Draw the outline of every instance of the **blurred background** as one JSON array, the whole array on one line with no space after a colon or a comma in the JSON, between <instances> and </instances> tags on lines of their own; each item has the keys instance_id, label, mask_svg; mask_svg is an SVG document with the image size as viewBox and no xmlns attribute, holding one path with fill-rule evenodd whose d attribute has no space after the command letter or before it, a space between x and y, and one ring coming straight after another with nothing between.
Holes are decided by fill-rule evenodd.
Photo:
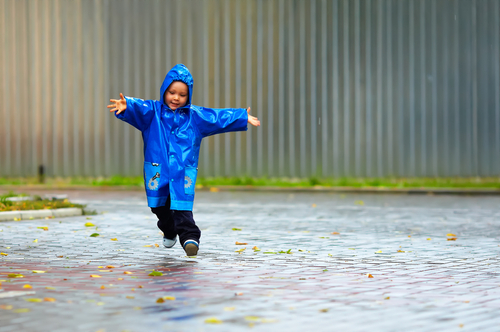
<instances>
[{"instance_id":1,"label":"blurred background","mask_svg":"<svg viewBox=\"0 0 500 332\"><path fill-rule=\"evenodd\" d=\"M0 176L34 176L42 164L48 176L82 176L141 175L143 162L141 133L115 117L105 108L110 98L118 98L120 93L145 99L159 99L160 86L168 70L177 63L184 63L194 75L194 104L210 107L252 107L252 113L260 118L262 126L244 132L216 136L203 140L199 168L201 176L338 177L412 177L497 176L500 172L500 0L275 0L0 0Z\"/></svg>"}]
</instances>

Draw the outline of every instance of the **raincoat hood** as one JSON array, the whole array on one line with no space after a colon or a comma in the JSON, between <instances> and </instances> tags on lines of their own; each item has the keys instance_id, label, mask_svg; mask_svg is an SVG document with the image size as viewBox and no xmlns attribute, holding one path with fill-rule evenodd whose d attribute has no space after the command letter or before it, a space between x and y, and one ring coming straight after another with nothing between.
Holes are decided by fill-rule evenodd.
<instances>
[{"instance_id":1,"label":"raincoat hood","mask_svg":"<svg viewBox=\"0 0 500 332\"><path fill-rule=\"evenodd\" d=\"M164 105L166 105L164 101L164 95L167 89L172 82L176 81L180 81L184 83L188 86L189 96L186 106L191 104L192 98L193 82L193 78L190 72L186 66L182 64L177 64L168 72L162 84L160 91L160 102Z\"/></svg>"}]
</instances>

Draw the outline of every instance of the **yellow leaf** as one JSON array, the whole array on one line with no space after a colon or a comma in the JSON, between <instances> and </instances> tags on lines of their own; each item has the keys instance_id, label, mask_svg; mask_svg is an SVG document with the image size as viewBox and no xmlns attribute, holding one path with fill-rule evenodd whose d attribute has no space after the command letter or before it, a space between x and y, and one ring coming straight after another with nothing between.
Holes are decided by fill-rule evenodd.
<instances>
[{"instance_id":1,"label":"yellow leaf","mask_svg":"<svg viewBox=\"0 0 500 332\"><path fill-rule=\"evenodd\" d=\"M47 271L36 270L32 270L33 273L44 273Z\"/></svg>"},{"instance_id":2,"label":"yellow leaf","mask_svg":"<svg viewBox=\"0 0 500 332\"><path fill-rule=\"evenodd\" d=\"M104 266L98 266L99 270L101 268L104 268Z\"/></svg>"},{"instance_id":3,"label":"yellow leaf","mask_svg":"<svg viewBox=\"0 0 500 332\"><path fill-rule=\"evenodd\" d=\"M243 248L241 249L234 251L239 253L243 252L246 248Z\"/></svg>"},{"instance_id":4,"label":"yellow leaf","mask_svg":"<svg viewBox=\"0 0 500 332\"><path fill-rule=\"evenodd\" d=\"M314 208L318 207L317 206L317 204L313 203L312 206Z\"/></svg>"},{"instance_id":5,"label":"yellow leaf","mask_svg":"<svg viewBox=\"0 0 500 332\"><path fill-rule=\"evenodd\" d=\"M104 302L97 302L96 305L101 306L105 304Z\"/></svg>"},{"instance_id":6,"label":"yellow leaf","mask_svg":"<svg viewBox=\"0 0 500 332\"><path fill-rule=\"evenodd\" d=\"M142 307L137 307L139 306L132 308L135 310L142 310Z\"/></svg>"},{"instance_id":7,"label":"yellow leaf","mask_svg":"<svg viewBox=\"0 0 500 332\"><path fill-rule=\"evenodd\" d=\"M105 286L103 285L99 288L104 289L105 289Z\"/></svg>"},{"instance_id":8,"label":"yellow leaf","mask_svg":"<svg viewBox=\"0 0 500 332\"><path fill-rule=\"evenodd\" d=\"M373 278L373 276L371 274L367 274L368 279L369 278Z\"/></svg>"},{"instance_id":9,"label":"yellow leaf","mask_svg":"<svg viewBox=\"0 0 500 332\"><path fill-rule=\"evenodd\" d=\"M455 237L457 235L450 233L448 233L447 236Z\"/></svg>"},{"instance_id":10,"label":"yellow leaf","mask_svg":"<svg viewBox=\"0 0 500 332\"><path fill-rule=\"evenodd\" d=\"M384 300L389 300L391 298L389 297L385 297Z\"/></svg>"},{"instance_id":11,"label":"yellow leaf","mask_svg":"<svg viewBox=\"0 0 500 332\"><path fill-rule=\"evenodd\" d=\"M132 296L126 296L126 298L130 299L134 299L136 297Z\"/></svg>"},{"instance_id":12,"label":"yellow leaf","mask_svg":"<svg viewBox=\"0 0 500 332\"><path fill-rule=\"evenodd\" d=\"M6 310L10 310L14 307L11 305L0 305L0 309Z\"/></svg>"},{"instance_id":13,"label":"yellow leaf","mask_svg":"<svg viewBox=\"0 0 500 332\"><path fill-rule=\"evenodd\" d=\"M93 223L89 222L88 222L83 225L86 227L91 227L95 226Z\"/></svg>"},{"instance_id":14,"label":"yellow leaf","mask_svg":"<svg viewBox=\"0 0 500 332\"><path fill-rule=\"evenodd\" d=\"M155 243L155 247L159 247L159 245Z\"/></svg>"},{"instance_id":15,"label":"yellow leaf","mask_svg":"<svg viewBox=\"0 0 500 332\"><path fill-rule=\"evenodd\" d=\"M355 201L356 206L357 205L359 205L363 206L364 205L364 201L360 200L359 200Z\"/></svg>"},{"instance_id":16,"label":"yellow leaf","mask_svg":"<svg viewBox=\"0 0 500 332\"><path fill-rule=\"evenodd\" d=\"M13 310L13 312L18 313L25 313L30 311L30 309L26 308L21 308Z\"/></svg>"},{"instance_id":17,"label":"yellow leaf","mask_svg":"<svg viewBox=\"0 0 500 332\"><path fill-rule=\"evenodd\" d=\"M235 244L236 245L246 245L249 243L241 242L236 241Z\"/></svg>"},{"instance_id":18,"label":"yellow leaf","mask_svg":"<svg viewBox=\"0 0 500 332\"><path fill-rule=\"evenodd\" d=\"M408 235L409 238L411 238L411 235Z\"/></svg>"},{"instance_id":19,"label":"yellow leaf","mask_svg":"<svg viewBox=\"0 0 500 332\"><path fill-rule=\"evenodd\" d=\"M161 297L157 299L156 302L157 303L163 303L166 301Z\"/></svg>"},{"instance_id":20,"label":"yellow leaf","mask_svg":"<svg viewBox=\"0 0 500 332\"><path fill-rule=\"evenodd\" d=\"M32 289L32 286L28 284L26 284L22 287L28 289Z\"/></svg>"},{"instance_id":21,"label":"yellow leaf","mask_svg":"<svg viewBox=\"0 0 500 332\"><path fill-rule=\"evenodd\" d=\"M458 239L453 237L451 238L447 238L447 241L455 241Z\"/></svg>"},{"instance_id":22,"label":"yellow leaf","mask_svg":"<svg viewBox=\"0 0 500 332\"><path fill-rule=\"evenodd\" d=\"M1 252L0 255L3 256L8 256L8 254L6 253Z\"/></svg>"},{"instance_id":23,"label":"yellow leaf","mask_svg":"<svg viewBox=\"0 0 500 332\"><path fill-rule=\"evenodd\" d=\"M21 274L18 274L12 273L13 274L8 274L8 278L22 278L25 277Z\"/></svg>"},{"instance_id":24,"label":"yellow leaf","mask_svg":"<svg viewBox=\"0 0 500 332\"><path fill-rule=\"evenodd\" d=\"M99 275L90 275L90 277L95 278L101 278L101 276Z\"/></svg>"},{"instance_id":25,"label":"yellow leaf","mask_svg":"<svg viewBox=\"0 0 500 332\"><path fill-rule=\"evenodd\" d=\"M119 278L116 280L124 280L124 278Z\"/></svg>"},{"instance_id":26,"label":"yellow leaf","mask_svg":"<svg viewBox=\"0 0 500 332\"><path fill-rule=\"evenodd\" d=\"M459 327L462 328L464 327L464 324L459 324Z\"/></svg>"},{"instance_id":27,"label":"yellow leaf","mask_svg":"<svg viewBox=\"0 0 500 332\"><path fill-rule=\"evenodd\" d=\"M111 238L111 241L118 241L117 238Z\"/></svg>"},{"instance_id":28,"label":"yellow leaf","mask_svg":"<svg viewBox=\"0 0 500 332\"><path fill-rule=\"evenodd\" d=\"M341 233L337 232L333 232L330 234L334 235L338 235Z\"/></svg>"},{"instance_id":29,"label":"yellow leaf","mask_svg":"<svg viewBox=\"0 0 500 332\"><path fill-rule=\"evenodd\" d=\"M256 246L255 246L251 249L254 250L259 250L261 249Z\"/></svg>"},{"instance_id":30,"label":"yellow leaf","mask_svg":"<svg viewBox=\"0 0 500 332\"><path fill-rule=\"evenodd\" d=\"M128 271L124 271L123 274L133 274L133 273Z\"/></svg>"},{"instance_id":31,"label":"yellow leaf","mask_svg":"<svg viewBox=\"0 0 500 332\"><path fill-rule=\"evenodd\" d=\"M39 298L30 298L28 299L24 299L28 302L42 302L43 300Z\"/></svg>"},{"instance_id":32,"label":"yellow leaf","mask_svg":"<svg viewBox=\"0 0 500 332\"><path fill-rule=\"evenodd\" d=\"M38 241L38 239L33 240L34 243L37 243Z\"/></svg>"},{"instance_id":33,"label":"yellow leaf","mask_svg":"<svg viewBox=\"0 0 500 332\"><path fill-rule=\"evenodd\" d=\"M44 301L49 302L56 302L56 299L48 297L46 297L45 296Z\"/></svg>"},{"instance_id":34,"label":"yellow leaf","mask_svg":"<svg viewBox=\"0 0 500 332\"><path fill-rule=\"evenodd\" d=\"M321 309L318 311L323 312L328 312L329 309Z\"/></svg>"},{"instance_id":35,"label":"yellow leaf","mask_svg":"<svg viewBox=\"0 0 500 332\"><path fill-rule=\"evenodd\" d=\"M210 190L210 192L219 192L219 188L213 187L211 187Z\"/></svg>"},{"instance_id":36,"label":"yellow leaf","mask_svg":"<svg viewBox=\"0 0 500 332\"><path fill-rule=\"evenodd\" d=\"M115 268L115 266L109 265L105 267L111 269Z\"/></svg>"},{"instance_id":37,"label":"yellow leaf","mask_svg":"<svg viewBox=\"0 0 500 332\"><path fill-rule=\"evenodd\" d=\"M250 321L260 321L260 317L254 316L247 316L246 315L245 320Z\"/></svg>"},{"instance_id":38,"label":"yellow leaf","mask_svg":"<svg viewBox=\"0 0 500 332\"><path fill-rule=\"evenodd\" d=\"M235 307L224 307L224 310L227 311L234 311L235 309Z\"/></svg>"},{"instance_id":39,"label":"yellow leaf","mask_svg":"<svg viewBox=\"0 0 500 332\"><path fill-rule=\"evenodd\" d=\"M431 240L431 238L427 238L427 240Z\"/></svg>"},{"instance_id":40,"label":"yellow leaf","mask_svg":"<svg viewBox=\"0 0 500 332\"><path fill-rule=\"evenodd\" d=\"M398 250L396 251L399 252L404 253L406 251Z\"/></svg>"},{"instance_id":41,"label":"yellow leaf","mask_svg":"<svg viewBox=\"0 0 500 332\"><path fill-rule=\"evenodd\" d=\"M139 285L138 288L143 288L143 286L141 285Z\"/></svg>"},{"instance_id":42,"label":"yellow leaf","mask_svg":"<svg viewBox=\"0 0 500 332\"><path fill-rule=\"evenodd\" d=\"M48 231L49 230L48 227L44 226L45 227L36 227L39 229L43 229L44 231Z\"/></svg>"},{"instance_id":43,"label":"yellow leaf","mask_svg":"<svg viewBox=\"0 0 500 332\"><path fill-rule=\"evenodd\" d=\"M379 250L374 253L382 253L382 250Z\"/></svg>"},{"instance_id":44,"label":"yellow leaf","mask_svg":"<svg viewBox=\"0 0 500 332\"><path fill-rule=\"evenodd\" d=\"M215 317L211 317L206 319L205 320L204 322L208 324L221 324L224 322Z\"/></svg>"},{"instance_id":45,"label":"yellow leaf","mask_svg":"<svg viewBox=\"0 0 500 332\"><path fill-rule=\"evenodd\" d=\"M52 287L45 287L46 289L51 290L56 290L56 288Z\"/></svg>"},{"instance_id":46,"label":"yellow leaf","mask_svg":"<svg viewBox=\"0 0 500 332\"><path fill-rule=\"evenodd\" d=\"M152 245L144 245L144 247L152 247Z\"/></svg>"}]
</instances>

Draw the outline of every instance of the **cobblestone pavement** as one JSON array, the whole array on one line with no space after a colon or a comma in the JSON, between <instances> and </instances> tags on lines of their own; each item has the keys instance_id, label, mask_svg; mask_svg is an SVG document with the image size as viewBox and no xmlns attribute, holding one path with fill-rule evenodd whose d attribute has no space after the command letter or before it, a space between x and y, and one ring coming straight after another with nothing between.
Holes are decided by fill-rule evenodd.
<instances>
[{"instance_id":1,"label":"cobblestone pavement","mask_svg":"<svg viewBox=\"0 0 500 332\"><path fill-rule=\"evenodd\" d=\"M194 216L202 231L200 254L195 258L186 257L180 245L172 249L163 248L154 216L147 207L143 192L67 192L70 198L100 212L96 216L0 223L0 251L8 256L0 255L0 331L340 331L500 331L500 197L369 195L203 192L197 194ZM162 276L149 276L154 271L162 272ZM21 274L24 278L12 278L12 274Z\"/></svg>"}]
</instances>

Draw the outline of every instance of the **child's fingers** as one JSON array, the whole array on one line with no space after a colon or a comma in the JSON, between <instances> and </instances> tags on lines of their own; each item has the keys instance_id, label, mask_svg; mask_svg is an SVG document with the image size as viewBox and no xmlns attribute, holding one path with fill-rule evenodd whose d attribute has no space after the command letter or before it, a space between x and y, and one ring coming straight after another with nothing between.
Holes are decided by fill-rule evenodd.
<instances>
[{"instance_id":1,"label":"child's fingers","mask_svg":"<svg viewBox=\"0 0 500 332\"><path fill-rule=\"evenodd\" d=\"M113 108L117 105L108 105L107 108Z\"/></svg>"},{"instance_id":2,"label":"child's fingers","mask_svg":"<svg viewBox=\"0 0 500 332\"><path fill-rule=\"evenodd\" d=\"M251 109L249 106L247 109L247 113L249 114Z\"/></svg>"},{"instance_id":3,"label":"child's fingers","mask_svg":"<svg viewBox=\"0 0 500 332\"><path fill-rule=\"evenodd\" d=\"M121 100L125 100L125 98L123 94L121 92L120 95Z\"/></svg>"}]
</instances>

